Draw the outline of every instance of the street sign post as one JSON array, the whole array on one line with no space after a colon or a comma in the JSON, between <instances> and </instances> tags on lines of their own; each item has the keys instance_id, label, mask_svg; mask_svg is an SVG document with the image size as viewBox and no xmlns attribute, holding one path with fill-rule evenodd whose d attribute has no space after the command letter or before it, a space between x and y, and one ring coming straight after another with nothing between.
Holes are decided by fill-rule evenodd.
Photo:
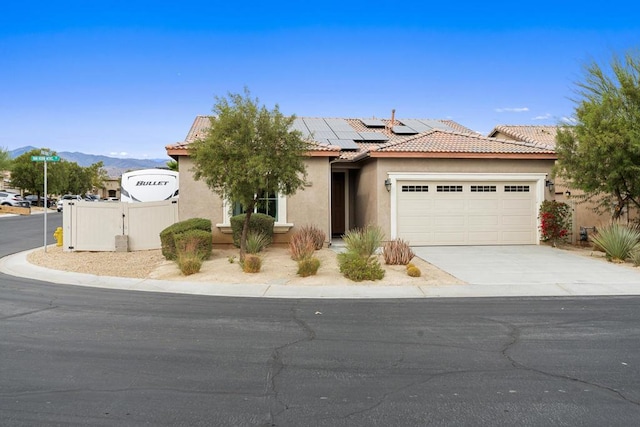
<instances>
[{"instance_id":1,"label":"street sign post","mask_svg":"<svg viewBox=\"0 0 640 427\"><path fill-rule=\"evenodd\" d=\"M44 162L44 201L43 205L44 213L44 230L43 234L44 246L45 253L47 249L47 217L48 205L47 182L47 162L60 162L60 157L56 155L39 155L37 156L31 156L31 162Z\"/></svg>"}]
</instances>

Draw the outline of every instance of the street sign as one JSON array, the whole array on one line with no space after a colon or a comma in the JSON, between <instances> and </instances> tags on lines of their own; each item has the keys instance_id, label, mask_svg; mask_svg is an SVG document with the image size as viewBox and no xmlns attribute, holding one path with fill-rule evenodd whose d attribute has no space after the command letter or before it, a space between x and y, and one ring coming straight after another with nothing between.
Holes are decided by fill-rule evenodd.
<instances>
[{"instance_id":1,"label":"street sign","mask_svg":"<svg viewBox=\"0 0 640 427\"><path fill-rule=\"evenodd\" d=\"M60 157L58 156L31 156L31 161L36 162L58 162L60 161Z\"/></svg>"}]
</instances>

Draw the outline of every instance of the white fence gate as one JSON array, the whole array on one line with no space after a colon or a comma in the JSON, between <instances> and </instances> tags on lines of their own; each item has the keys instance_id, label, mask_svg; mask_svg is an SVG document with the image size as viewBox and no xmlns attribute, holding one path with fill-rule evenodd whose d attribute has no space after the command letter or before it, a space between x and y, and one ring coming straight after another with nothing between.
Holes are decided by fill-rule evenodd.
<instances>
[{"instance_id":1,"label":"white fence gate","mask_svg":"<svg viewBox=\"0 0 640 427\"><path fill-rule=\"evenodd\" d=\"M136 203L65 201L63 208L63 251L116 251L116 236L128 236L128 247L130 251L157 249L161 247L159 233L165 228L178 221L178 200L169 200L165 201Z\"/></svg>"}]
</instances>

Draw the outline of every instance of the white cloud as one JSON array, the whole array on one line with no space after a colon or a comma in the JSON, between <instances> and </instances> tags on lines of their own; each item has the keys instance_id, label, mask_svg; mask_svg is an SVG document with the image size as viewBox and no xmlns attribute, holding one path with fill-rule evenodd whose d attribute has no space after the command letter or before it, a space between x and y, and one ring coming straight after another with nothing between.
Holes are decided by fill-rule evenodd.
<instances>
[{"instance_id":1,"label":"white cloud","mask_svg":"<svg viewBox=\"0 0 640 427\"><path fill-rule=\"evenodd\" d=\"M499 113L505 112L509 112L518 113L530 111L528 107L517 107L515 108L496 108L495 111Z\"/></svg>"},{"instance_id":2,"label":"white cloud","mask_svg":"<svg viewBox=\"0 0 640 427\"><path fill-rule=\"evenodd\" d=\"M546 113L546 114L538 116L533 117L532 120L547 120L553 117L552 116L550 113Z\"/></svg>"},{"instance_id":3,"label":"white cloud","mask_svg":"<svg viewBox=\"0 0 640 427\"><path fill-rule=\"evenodd\" d=\"M572 125L577 123L577 121L575 118L569 117L562 117L561 120L563 123L570 124Z\"/></svg>"},{"instance_id":4,"label":"white cloud","mask_svg":"<svg viewBox=\"0 0 640 427\"><path fill-rule=\"evenodd\" d=\"M123 157L128 156L128 153L126 152L111 152L110 151L109 156L116 156Z\"/></svg>"}]
</instances>

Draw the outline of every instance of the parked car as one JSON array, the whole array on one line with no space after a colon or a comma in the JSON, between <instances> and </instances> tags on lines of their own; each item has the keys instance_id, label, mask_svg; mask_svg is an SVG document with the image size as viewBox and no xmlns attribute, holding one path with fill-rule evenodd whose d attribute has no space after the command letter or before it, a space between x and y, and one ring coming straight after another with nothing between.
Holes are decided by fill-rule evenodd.
<instances>
[{"instance_id":1,"label":"parked car","mask_svg":"<svg viewBox=\"0 0 640 427\"><path fill-rule=\"evenodd\" d=\"M39 201L37 195L28 195L23 198L23 199L29 201L31 206L43 206L44 201L45 199L44 197L40 197ZM47 199L47 206L51 208L56 206L56 202L54 199L48 198Z\"/></svg>"},{"instance_id":2,"label":"parked car","mask_svg":"<svg viewBox=\"0 0 640 427\"><path fill-rule=\"evenodd\" d=\"M69 195L69 194L61 197L59 201L57 203L57 211L60 212L63 210L63 201L67 200L68 201L73 201L71 200L79 201L83 201L84 199L79 195Z\"/></svg>"},{"instance_id":3,"label":"parked car","mask_svg":"<svg viewBox=\"0 0 640 427\"><path fill-rule=\"evenodd\" d=\"M96 195L86 194L84 199L85 201L98 202L101 200L99 196Z\"/></svg>"},{"instance_id":4,"label":"parked car","mask_svg":"<svg viewBox=\"0 0 640 427\"><path fill-rule=\"evenodd\" d=\"M10 206L17 207L23 207L30 208L30 202L23 199L20 195L16 193L8 192L2 191L4 192L0 192L0 205Z\"/></svg>"}]
</instances>

